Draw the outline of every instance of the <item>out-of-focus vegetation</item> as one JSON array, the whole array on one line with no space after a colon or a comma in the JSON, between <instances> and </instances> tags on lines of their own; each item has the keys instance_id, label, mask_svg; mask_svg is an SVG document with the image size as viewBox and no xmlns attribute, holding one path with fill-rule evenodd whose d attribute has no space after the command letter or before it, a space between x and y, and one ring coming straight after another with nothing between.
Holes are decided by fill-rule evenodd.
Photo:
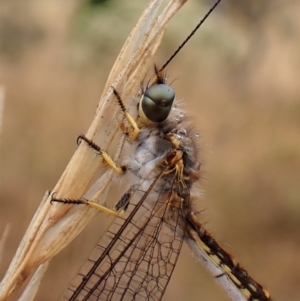
<instances>
[{"instance_id":1,"label":"out-of-focus vegetation","mask_svg":"<svg viewBox=\"0 0 300 301\"><path fill-rule=\"evenodd\" d=\"M193 118L201 136L204 177L202 184L204 195L199 202L199 207L206 210L202 220L206 226L249 271L257 279L269 289L275 300L298 300L300 293L300 267L298 263L300 244L300 81L300 4L296 1L225 1L167 69L169 78ZM124 41L148 1L69 1L3 0L0 5L0 84L6 87L6 99L1 136L0 227L1 233L8 222L12 225L0 272L3 275L45 191L52 189L75 150L77 135L85 132L91 120L108 73ZM56 300L102 233L104 216L99 215L75 242L54 260L38 296L38 300ZM195 264L189 250L185 246L164 299L166 300L228 300L201 266ZM167 59L211 5L211 1L191 1L172 22L156 62L159 66Z\"/></svg>"}]
</instances>

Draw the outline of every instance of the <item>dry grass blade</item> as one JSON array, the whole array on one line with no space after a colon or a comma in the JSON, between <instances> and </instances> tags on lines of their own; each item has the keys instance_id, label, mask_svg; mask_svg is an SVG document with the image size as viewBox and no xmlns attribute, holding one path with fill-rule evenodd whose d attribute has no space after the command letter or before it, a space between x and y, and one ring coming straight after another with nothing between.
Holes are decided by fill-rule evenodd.
<instances>
[{"instance_id":1,"label":"dry grass blade","mask_svg":"<svg viewBox=\"0 0 300 301\"><path fill-rule=\"evenodd\" d=\"M22 295L18 300L19 301L33 301L36 295L40 284L45 273L46 272L50 262L48 261L40 265L33 276L30 281Z\"/></svg>"},{"instance_id":2,"label":"dry grass blade","mask_svg":"<svg viewBox=\"0 0 300 301\"><path fill-rule=\"evenodd\" d=\"M153 63L153 58L161 42L167 24L170 19L187 0L174 0L170 2L159 16L155 17L158 9L162 1L152 0L142 15L139 21L127 40L118 58L108 79L95 116L86 136L101 144L102 149L109 149L114 141L119 141L116 147L110 149L115 154L115 160L119 157L124 140L119 136L117 123L111 123L118 111L112 91L109 86L114 86L123 98L125 103L130 101L131 96L137 91L141 81ZM63 206L59 204L50 205L51 195L46 195L37 211L2 282L0 292L0 300L6 300L38 266L49 260L63 248L73 240L89 221L95 212L89 208L81 207ZM110 187L111 180L114 176L113 171L105 171L101 161L89 147L82 143L77 149L54 189L57 198L67 198L76 199L85 195L88 188L92 185L96 175L100 174L101 178L88 194L97 193L91 197L103 203Z\"/></svg>"}]
</instances>

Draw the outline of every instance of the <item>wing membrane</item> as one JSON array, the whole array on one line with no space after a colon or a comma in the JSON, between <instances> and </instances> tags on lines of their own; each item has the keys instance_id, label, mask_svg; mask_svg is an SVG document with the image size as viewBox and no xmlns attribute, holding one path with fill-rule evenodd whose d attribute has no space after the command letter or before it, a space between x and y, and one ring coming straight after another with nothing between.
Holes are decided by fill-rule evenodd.
<instances>
[{"instance_id":1,"label":"wing membrane","mask_svg":"<svg viewBox=\"0 0 300 301\"><path fill-rule=\"evenodd\" d=\"M88 262L84 265L65 295L63 299L73 300L161 300L178 258L182 245L186 224L180 206L170 188L169 191L158 189L165 192L158 192L154 187L159 178L159 176L145 192L138 188L133 195L124 217L117 217L104 235ZM176 186L176 178L170 186L169 180L162 180L165 187Z\"/></svg>"}]
</instances>

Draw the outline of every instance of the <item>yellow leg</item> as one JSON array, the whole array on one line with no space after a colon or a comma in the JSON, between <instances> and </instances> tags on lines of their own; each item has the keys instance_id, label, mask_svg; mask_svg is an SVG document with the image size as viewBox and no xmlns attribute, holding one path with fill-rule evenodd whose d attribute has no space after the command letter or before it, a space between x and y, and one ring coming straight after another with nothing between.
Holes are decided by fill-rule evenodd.
<instances>
[{"instance_id":1,"label":"yellow leg","mask_svg":"<svg viewBox=\"0 0 300 301\"><path fill-rule=\"evenodd\" d=\"M86 205L101 212L103 212L109 215L118 216L122 216L124 212L123 210L119 212L114 210L112 210L106 207L101 205L94 201L91 201L83 199L74 200L70 199L59 199L52 197L51 201L51 204L55 202L58 203L66 204L81 205Z\"/></svg>"},{"instance_id":2,"label":"yellow leg","mask_svg":"<svg viewBox=\"0 0 300 301\"><path fill-rule=\"evenodd\" d=\"M102 151L100 147L91 140L84 136L85 135L81 135L77 138L77 142L81 140L84 140L89 146L97 151L102 157L105 164L109 167L113 169L114 169L115 172L119 174L123 174L126 170L126 167L124 166L118 167L116 164L110 156L104 151Z\"/></svg>"},{"instance_id":3,"label":"yellow leg","mask_svg":"<svg viewBox=\"0 0 300 301\"><path fill-rule=\"evenodd\" d=\"M129 134L128 132L128 137L133 141L135 141L140 131L140 130L136 122L132 117L126 110L125 105L124 105L120 95L114 87L112 87L114 95L115 95L118 101L120 107L126 118L130 124L132 128L132 130Z\"/></svg>"},{"instance_id":4,"label":"yellow leg","mask_svg":"<svg viewBox=\"0 0 300 301\"><path fill-rule=\"evenodd\" d=\"M101 154L103 158L103 159L108 166L113 169L114 169L115 172L119 174L123 174L126 170L127 169L123 166L121 167L117 166L113 160L106 152L102 151Z\"/></svg>"},{"instance_id":5,"label":"yellow leg","mask_svg":"<svg viewBox=\"0 0 300 301\"><path fill-rule=\"evenodd\" d=\"M110 215L117 216L123 215L123 211L119 212L112 210L93 201L91 201L85 200L82 204L88 205L88 206L97 210L101 212L103 212Z\"/></svg>"},{"instance_id":6,"label":"yellow leg","mask_svg":"<svg viewBox=\"0 0 300 301\"><path fill-rule=\"evenodd\" d=\"M132 131L128 134L128 137L133 141L135 141L140 131L140 130L136 122L135 121L129 113L125 112L125 116L128 121L132 127Z\"/></svg>"}]
</instances>

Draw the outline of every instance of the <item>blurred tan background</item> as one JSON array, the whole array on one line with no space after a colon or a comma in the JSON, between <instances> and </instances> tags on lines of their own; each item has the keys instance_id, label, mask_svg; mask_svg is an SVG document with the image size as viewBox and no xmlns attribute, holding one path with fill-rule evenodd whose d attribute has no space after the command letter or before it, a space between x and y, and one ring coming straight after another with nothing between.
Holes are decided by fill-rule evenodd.
<instances>
[{"instance_id":1,"label":"blurred tan background","mask_svg":"<svg viewBox=\"0 0 300 301\"><path fill-rule=\"evenodd\" d=\"M300 3L291 0L283 1L269 0L233 1L225 0L168 68L168 73L179 98L183 99L201 135L204 178L202 185L204 193L199 206L206 210L203 220L207 228L246 268L253 277L267 287L275 300L299 300L300 296L300 101ZM0 6L0 84L5 86L6 95L0 140L1 155L0 205L0 234L7 223L11 225L0 273L2 278L30 221L46 190L51 190L60 176L76 148L76 136L86 131L91 121L109 71L123 43L148 1L72 1L2 0ZM96 243L102 231L100 214L77 240L54 259L36 300L56 300ZM215 284L212 278L195 260L185 245L163 300L227 300L225 295ZM212 4L212 1L195 1L191 0L171 23L156 63L162 65Z\"/></svg>"}]
</instances>

